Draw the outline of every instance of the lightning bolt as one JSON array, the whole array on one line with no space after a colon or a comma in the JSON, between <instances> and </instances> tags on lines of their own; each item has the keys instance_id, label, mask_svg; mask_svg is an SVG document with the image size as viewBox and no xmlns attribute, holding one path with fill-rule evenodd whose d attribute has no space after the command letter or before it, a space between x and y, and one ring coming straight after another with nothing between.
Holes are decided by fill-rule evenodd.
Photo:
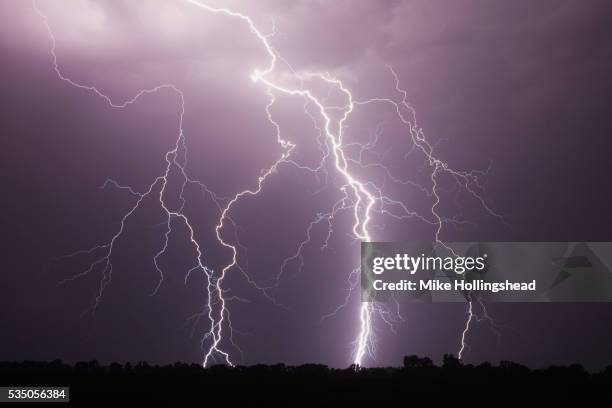
<instances>
[{"instance_id":1,"label":"lightning bolt","mask_svg":"<svg viewBox=\"0 0 612 408\"><path fill-rule=\"evenodd\" d=\"M34 8L41 17L51 39L51 52L54 70L59 79L74 87L90 92L104 99L111 108L124 109L144 97L168 90L178 97L180 104L177 139L174 146L165 153L166 170L142 191L112 180L105 182L104 187L111 186L129 192L135 201L121 219L120 226L109 242L66 256L95 255L95 259L86 270L62 281L67 283L100 269L102 276L99 287L90 310L94 314L102 299L105 288L111 283L113 250L126 229L128 221L146 199L156 198L165 215L163 243L152 260L159 279L151 294L156 294L164 281L164 273L158 261L164 255L174 228L179 222L188 229L187 239L194 252L192 268L186 272L185 282L193 272L202 272L206 279L206 291L207 301L203 312L193 316L197 318L207 317L210 329L203 335L204 367L220 359L228 365L233 365L229 351L224 348L225 340L241 353L232 336L233 330L228 302L244 300L229 295L223 284L229 270L236 269L254 287L270 300L276 302L268 291L280 285L283 274L289 262L298 259L303 266L302 250L311 240L311 228L320 223L327 223L328 231L323 247L327 246L332 230L332 223L338 211L351 210L353 218L351 232L354 240L369 242L373 241L370 225L373 215L377 213L400 219L415 217L435 227L434 238L437 243L452 251L440 238L443 224L457 221L445 218L439 214L439 175L448 174L479 202L488 213L496 217L501 217L492 210L478 192L483 189L479 179L487 173L480 171L456 171L434 154L434 148L426 139L422 129L417 125L416 112L407 102L407 92L401 88L399 77L390 65L389 70L395 82L395 89L402 99L374 98L358 101L340 79L323 72L296 72L271 44L270 40L276 32L275 25L271 34L262 34L249 16L226 8L213 7L197 0L182 0L205 12L221 15L245 23L268 57L267 66L255 69L251 74L252 81L263 85L269 99L265 111L269 122L276 132L276 139L282 150L281 156L259 176L254 187L239 192L229 199L221 199L203 183L190 177L186 172L187 150L183 126L185 100L183 92L172 84L163 84L153 88L141 90L132 98L122 102L116 102L96 87L79 83L65 76L59 66L56 51L56 40L48 20L33 0ZM294 254L283 262L273 286L261 286L252 280L238 261L238 238L233 245L224 235L227 225L237 228L230 215L233 207L240 200L258 195L269 177L285 164L315 173L326 172L325 164L329 159L342 181L340 188L343 197L327 212L319 213L307 228L306 235ZM426 188L410 181L397 179L382 163L364 163L363 153L375 145L380 131L367 144L359 144L360 152L357 158L350 157L346 150L354 143L344 143L345 122L357 108L376 103L387 104L395 110L396 115L406 128L413 147L422 153L430 170L431 188ZM282 138L280 127L270 112L278 94L304 99L304 113L310 117L317 131L322 157L318 167L307 167L296 162L290 157L296 145ZM203 190L217 205L219 217L215 230L217 241L232 254L230 261L217 272L205 266L203 251L196 238L197 233L188 215L184 211L185 201L184 192L189 185ZM392 182L414 185L433 198L430 214L431 218L412 211L401 201L383 192L383 188L370 181L361 180L352 173L351 165L381 168ZM401 319L399 312L393 313L384 305L374 302L361 302L358 312L359 330L354 342L353 363L358 367L364 363L366 356L374 357L376 347L374 319L379 318L393 329L394 314ZM303 85L310 80L322 83L342 94L346 104L340 106L327 106L325 101ZM181 205L174 209L165 199L170 175L177 171L182 181L178 197ZM273 78L280 61L301 84L297 87L287 87ZM354 290L357 286L358 267L348 275L349 290L343 303L325 318L332 316L348 304ZM474 315L472 300L468 300L468 320L461 335L460 359L466 346L465 339ZM334 119L331 111L340 111L340 119ZM490 319L483 306L486 318Z\"/></svg>"},{"instance_id":2,"label":"lightning bolt","mask_svg":"<svg viewBox=\"0 0 612 408\"><path fill-rule=\"evenodd\" d=\"M47 17L33 0L34 10L42 19L51 40L51 53L54 70L58 78L72 86L92 93L103 99L112 108L123 109L135 103L143 97L166 90L171 91L179 97L180 109L178 124L178 134L174 146L164 154L166 165L164 173L155 178L143 193L128 186L124 186L113 180L107 180L102 187L110 185L129 192L135 199L134 203L121 219L120 226L109 242L96 246L84 251L78 251L65 257L69 258L83 254L94 254L98 256L86 270L60 282L62 284L78 279L100 269L102 275L97 292L89 309L84 312L95 313L111 280L113 271L112 256L115 246L125 231L128 220L140 207L145 199L156 197L166 217L165 222L166 227L162 248L158 251L153 260L155 268L159 275L159 280L151 294L157 293L164 279L163 272L158 263L158 259L165 253L174 224L179 221L187 228L189 241L195 253L193 267L186 272L185 281L194 271L201 271L206 278L207 314L210 324L210 329L204 336L203 341L211 338L211 342L205 354L204 365L215 359L215 355L230 365L233 365L228 352L221 348L222 328L226 319L231 329L229 313L221 284L226 268L218 275L204 264L202 250L196 238L196 232L190 219L183 211L185 203L184 193L187 185L195 185L204 190L219 205L218 197L202 183L189 177L186 172L187 154L183 124L185 109L184 93L173 84L165 84L139 91L134 97L122 102L116 102L97 87L76 82L63 74L59 64L56 49L56 39ZM171 171L178 171L183 178L179 194L180 208L173 209L166 203L165 196ZM238 196L224 208L221 207L221 218L216 229L218 239L222 245L233 248L234 254L232 266L236 264L235 247L229 245L220 237L220 230L226 223L233 223L227 212Z\"/></svg>"}]
</instances>

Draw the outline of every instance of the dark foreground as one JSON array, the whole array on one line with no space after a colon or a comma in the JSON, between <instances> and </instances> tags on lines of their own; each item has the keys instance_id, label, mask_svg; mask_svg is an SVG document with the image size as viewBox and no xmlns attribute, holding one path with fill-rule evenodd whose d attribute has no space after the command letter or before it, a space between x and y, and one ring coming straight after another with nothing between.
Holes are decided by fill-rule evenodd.
<instances>
[{"instance_id":1,"label":"dark foreground","mask_svg":"<svg viewBox=\"0 0 612 408\"><path fill-rule=\"evenodd\" d=\"M291 367L281 364L269 366L233 367L217 366L205 369L200 366L180 363L164 366L151 366L146 363L101 366L95 361L68 365L61 362L0 362L0 386L70 386L70 402L92 403L133 401L137 402L206 401L212 399L222 399L227 402L238 401L261 401L283 403L292 407L306 399L311 400L383 400L409 398L431 392L453 399L489 400L488 396L494 394L490 402L509 399L522 399L535 392L549 399L562 399L570 395L582 399L593 397L612 399L612 365L600 373L588 373L579 365L535 370L510 362L503 362L496 366L486 363L477 366L461 364L455 357L447 355L441 367L435 366L429 359L410 356L405 358L403 367L393 368L331 369L323 365L306 365Z\"/></svg>"}]
</instances>

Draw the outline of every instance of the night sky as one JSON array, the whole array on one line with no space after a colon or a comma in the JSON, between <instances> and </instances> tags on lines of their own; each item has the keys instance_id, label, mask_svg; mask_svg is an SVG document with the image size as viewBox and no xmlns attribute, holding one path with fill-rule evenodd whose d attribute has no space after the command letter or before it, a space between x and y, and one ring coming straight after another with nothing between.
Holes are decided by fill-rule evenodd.
<instances>
[{"instance_id":1,"label":"night sky","mask_svg":"<svg viewBox=\"0 0 612 408\"><path fill-rule=\"evenodd\" d=\"M480 194L501 220L448 178L441 177L439 213L446 219L439 237L446 241L612 241L610 178L612 171L612 119L609 100L612 93L612 6L608 0L573 1L425 0L394 2L273 1L212 3L249 15L295 72L323 71L343 81L357 99L388 98L401 101L388 65L392 66L436 155L457 170L488 170ZM160 279L152 260L163 244L165 221L154 196L130 217L114 251L112 279L94 315L87 313L101 281L100 270L58 287L59 282L86 269L96 258L84 253L66 260L59 257L108 242L135 201L129 191L103 185L108 178L143 192L164 170L164 156L176 141L181 106L177 94L167 90L145 96L125 109L112 109L101 97L60 80L54 71L49 32L29 1L5 0L0 3L0 131L0 224L3 230L0 248L0 360L38 359L171 362L201 362L206 319L197 319L207 300L201 270L184 279L194 257L185 226L177 222L160 263L165 278L156 295L150 296ZM205 184L224 203L240 191L257 187L257 179L282 153L265 109L269 100L264 86L249 79L252 71L267 64L266 52L241 20L207 12L180 1L78 1L38 2L57 40L57 56L62 73L79 83L93 85L116 101L128 100L142 89L172 82L185 93L184 129L189 175ZM303 251L303 266L294 258L283 272L281 285L271 292L279 307L249 285L238 268L231 269L224 284L237 299L229 303L236 347L224 339L224 346L238 364L318 362L341 367L350 365L358 328L359 290L336 315L320 321L346 299L348 275L359 263L359 242L350 237L351 210L338 213L326 248L327 224L316 224ZM612 364L612 304L489 304L499 338L487 321L474 324L467 338L466 362L512 360L535 367L578 362L592 369ZM275 279L285 258L294 254L315 216L329 211L340 197L341 178L328 166L318 175L283 163L266 180L259 195L243 197L230 211L237 228L227 227L222 235L238 247L238 260L252 280L264 286ZM424 217L401 220L376 212L371 225L372 238L379 241L426 240L434 239L430 169L388 104L374 104L357 108L345 127L347 154L357 160L360 144L379 138L360 163L350 162L355 175L377 185ZM408 353L440 359L443 353L456 353L466 317L465 304L402 304L394 334L382 321L376 321L377 356L365 365L395 365ZM271 109L284 137L297 145L292 158L301 165L318 166L321 153L313 120L304 113L304 99L279 95ZM229 262L232 254L215 240L219 211L210 194L190 185L185 210L192 222L207 265L217 271ZM344 103L340 95L317 83L306 84L331 105ZM179 183L173 174L167 200L175 207ZM283 82L291 73L284 63L275 78Z\"/></svg>"}]
</instances>

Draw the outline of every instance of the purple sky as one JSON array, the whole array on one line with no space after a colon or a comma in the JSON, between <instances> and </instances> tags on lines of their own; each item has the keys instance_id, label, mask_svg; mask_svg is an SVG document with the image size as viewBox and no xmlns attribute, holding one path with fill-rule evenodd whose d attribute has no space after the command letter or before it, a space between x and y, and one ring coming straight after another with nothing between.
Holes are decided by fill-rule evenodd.
<instances>
[{"instance_id":1,"label":"purple sky","mask_svg":"<svg viewBox=\"0 0 612 408\"><path fill-rule=\"evenodd\" d=\"M392 65L437 156L458 170L489 169L484 196L491 208L506 217L507 225L487 214L475 199L442 179L440 213L461 223L444 225L440 238L450 241L612 241L609 185L612 122L607 98L612 95L612 9L608 1L444 1L393 2L311 1L214 2L249 15L263 33L276 31L269 41L297 72L324 71L342 80L358 99L383 97L401 100L386 64ZM9 0L0 3L1 99L2 134L0 156L2 194L0 224L4 227L0 289L1 359L201 361L200 339L207 326L187 319L205 305L204 279L197 274L183 283L194 253L185 243L186 229L177 225L161 265L167 277L156 296L149 296L159 279L151 260L162 244L164 219L152 199L130 220L113 256L113 278L94 317L81 315L93 298L101 275L95 273L58 288L56 283L85 269L92 259L83 256L54 263L53 258L109 241L134 198L124 191L98 188L109 178L143 191L164 169L164 155L177 138L179 98L169 90L145 97L127 109L110 109L103 99L59 80L53 70L50 36L29 2ZM172 82L185 93L184 129L189 150L187 171L223 198L255 186L260 173L277 159L281 151L267 116L265 87L248 79L252 70L267 63L265 51L240 20L205 12L178 1L39 2L56 36L58 61L63 72L75 81L94 85L116 100L125 100L143 88ZM319 321L344 300L347 275L358 263L358 244L350 238L350 211L335 220L329 248L321 250L327 230L318 224L304 250L304 267L292 261L275 296L288 310L277 307L245 283L238 271L230 272L226 285L250 302L231 302L234 339L244 352L244 363L320 362L336 366L348 366L357 329L358 296L334 317ZM466 361L510 359L535 366L576 361L596 368L612 363L612 308L608 305L540 304L534 305L498 304L488 307L502 337L498 340L487 323L475 324L469 334ZM340 197L338 176L330 168L329 181L284 164L266 182L260 195L243 199L230 211L240 239L239 259L256 282L269 282L278 272L283 259L294 253L316 213L327 212ZM377 365L398 364L405 353L439 358L443 352L456 352L466 315L464 304L405 305L395 334L379 322L375 325L379 343ZM366 163L384 162L392 176L428 187L429 170L388 105L359 107L346 125L346 143L364 143L380 131L379 143L365 158ZM285 138L297 144L294 160L313 167L321 157L312 120L304 115L302 98L279 97L272 110ZM219 214L212 200L196 189L189 189L186 211L192 218L208 264L218 270L231 255L216 242L214 230ZM432 239L436 227L417 219L401 221L377 214L371 223L374 240ZM388 181L385 190L431 221L432 198L416 187ZM381 184L386 176L378 167L354 168L356 176ZM323 95L329 90L313 82L310 89ZM274 79L288 81L285 64ZM330 103L343 103L338 94L329 94ZM226 230L227 239L235 242L234 231ZM241 353L227 345L239 363Z\"/></svg>"}]
</instances>

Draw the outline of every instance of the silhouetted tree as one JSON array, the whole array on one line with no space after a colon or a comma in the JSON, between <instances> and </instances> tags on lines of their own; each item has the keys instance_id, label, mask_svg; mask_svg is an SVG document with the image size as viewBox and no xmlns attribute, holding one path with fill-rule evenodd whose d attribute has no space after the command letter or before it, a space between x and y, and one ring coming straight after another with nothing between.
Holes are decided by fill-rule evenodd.
<instances>
[{"instance_id":1,"label":"silhouetted tree","mask_svg":"<svg viewBox=\"0 0 612 408\"><path fill-rule=\"evenodd\" d=\"M433 367L433 361L427 357L421 358L415 355L408 355L410 356L405 356L403 362L404 368L409 369L418 369L429 368Z\"/></svg>"},{"instance_id":2,"label":"silhouetted tree","mask_svg":"<svg viewBox=\"0 0 612 408\"><path fill-rule=\"evenodd\" d=\"M452 354L445 354L443 357L443 368L448 369L456 369L461 367L462 365L461 361L455 356Z\"/></svg>"}]
</instances>

